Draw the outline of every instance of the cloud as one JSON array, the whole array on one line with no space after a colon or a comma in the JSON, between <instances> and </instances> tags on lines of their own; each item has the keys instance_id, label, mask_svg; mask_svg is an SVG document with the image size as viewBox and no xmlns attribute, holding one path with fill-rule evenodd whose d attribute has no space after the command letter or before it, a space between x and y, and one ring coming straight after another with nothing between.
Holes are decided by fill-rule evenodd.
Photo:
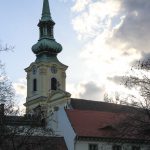
<instances>
[{"instance_id":1,"label":"cloud","mask_svg":"<svg viewBox=\"0 0 150 150\"><path fill-rule=\"evenodd\" d=\"M67 88L70 93L72 93L72 97L87 99L98 100L103 100L103 97L105 92L105 88L98 85L96 85L98 84L92 81L88 81L90 82L84 82L83 84L83 82L75 86L72 84L67 84Z\"/></svg>"},{"instance_id":2,"label":"cloud","mask_svg":"<svg viewBox=\"0 0 150 150\"><path fill-rule=\"evenodd\" d=\"M19 79L18 82L14 83L13 86L17 95L24 97L26 97L26 88L27 90L26 84L26 80L24 79Z\"/></svg>"},{"instance_id":3,"label":"cloud","mask_svg":"<svg viewBox=\"0 0 150 150\"><path fill-rule=\"evenodd\" d=\"M86 78L86 83L90 82L91 77L95 83L99 83L100 88L104 86L107 90L112 91L115 89L119 90L118 82L121 80L117 77L121 77L125 75L126 71L128 71L135 62L143 58L147 59L150 46L150 37L149 33L150 21L150 16L149 11L150 5L150 1L144 0L104 0L98 1L92 0L84 6L82 11L73 8L81 3L77 0L74 7L72 8L74 16L72 20L72 25L78 36L78 39L83 42L83 46L80 53L81 62L85 67L85 71L88 75L88 78L83 76L83 81Z\"/></svg>"},{"instance_id":4,"label":"cloud","mask_svg":"<svg viewBox=\"0 0 150 150\"><path fill-rule=\"evenodd\" d=\"M149 61L150 59L150 53L143 53L141 61Z\"/></svg>"},{"instance_id":5,"label":"cloud","mask_svg":"<svg viewBox=\"0 0 150 150\"><path fill-rule=\"evenodd\" d=\"M78 12L83 11L86 7L91 1L92 0L81 0L83 1L79 0L76 0L76 2L74 6L72 7L72 11Z\"/></svg>"},{"instance_id":6,"label":"cloud","mask_svg":"<svg viewBox=\"0 0 150 150\"><path fill-rule=\"evenodd\" d=\"M109 0L103 1L105 0L99 1L88 1L88 3L86 3L86 9L83 10L85 11L80 12L74 8L82 3L83 4L80 0L78 1L76 1L75 5L72 9L74 13L76 13L75 19L74 17L72 21L72 22L74 30L78 33L78 36L81 40L81 38L85 38L95 36L95 35L103 33L104 29L109 28L111 22L110 22L112 17L118 12L120 8L120 4L119 0L114 0L116 1L111 0L107 1ZM84 6L85 8L85 5Z\"/></svg>"},{"instance_id":7,"label":"cloud","mask_svg":"<svg viewBox=\"0 0 150 150\"><path fill-rule=\"evenodd\" d=\"M13 86L15 90L16 96L16 103L19 107L23 114L25 112L25 108L23 104L26 102L26 101L27 85L26 87L27 83L26 85L26 79L24 78L19 79L16 83L13 83Z\"/></svg>"},{"instance_id":8,"label":"cloud","mask_svg":"<svg viewBox=\"0 0 150 150\"><path fill-rule=\"evenodd\" d=\"M150 1L144 0L123 0L122 3L121 8L122 6L122 12L125 16L122 23L119 28L115 31L113 37L114 39L127 44L127 47L125 48L129 48L128 47L137 49L138 51L145 52L149 52L150 48L150 36L148 30L149 32L150 22L150 16L149 11L150 5Z\"/></svg>"},{"instance_id":9,"label":"cloud","mask_svg":"<svg viewBox=\"0 0 150 150\"><path fill-rule=\"evenodd\" d=\"M83 90L79 93L79 97L81 98L88 99L103 100L103 97L105 92L104 91L104 87L99 87L96 83L92 82L87 82L89 83L82 84L80 85Z\"/></svg>"},{"instance_id":10,"label":"cloud","mask_svg":"<svg viewBox=\"0 0 150 150\"><path fill-rule=\"evenodd\" d=\"M113 77L108 77L107 79L116 83L117 84L122 84L123 82L123 80L124 76L117 76L117 75Z\"/></svg>"}]
</instances>

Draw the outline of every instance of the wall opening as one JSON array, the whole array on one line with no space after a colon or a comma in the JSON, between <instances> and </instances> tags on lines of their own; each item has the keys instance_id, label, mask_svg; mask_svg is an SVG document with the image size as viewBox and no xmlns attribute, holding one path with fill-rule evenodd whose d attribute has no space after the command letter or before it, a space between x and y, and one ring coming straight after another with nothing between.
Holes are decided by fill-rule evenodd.
<instances>
[{"instance_id":1,"label":"wall opening","mask_svg":"<svg viewBox=\"0 0 150 150\"><path fill-rule=\"evenodd\" d=\"M37 91L37 79L34 79L33 82L33 91Z\"/></svg>"},{"instance_id":2,"label":"wall opening","mask_svg":"<svg viewBox=\"0 0 150 150\"><path fill-rule=\"evenodd\" d=\"M51 90L57 90L57 82L56 78L52 78L51 81Z\"/></svg>"}]
</instances>

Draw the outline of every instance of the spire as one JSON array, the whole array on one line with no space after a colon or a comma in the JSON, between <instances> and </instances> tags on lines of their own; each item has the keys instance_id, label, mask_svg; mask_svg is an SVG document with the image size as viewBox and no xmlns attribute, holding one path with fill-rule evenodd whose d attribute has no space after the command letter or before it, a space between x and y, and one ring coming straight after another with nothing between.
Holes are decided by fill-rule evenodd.
<instances>
[{"instance_id":1,"label":"spire","mask_svg":"<svg viewBox=\"0 0 150 150\"><path fill-rule=\"evenodd\" d=\"M42 16L41 20L46 21L47 20L51 20L51 15L50 11L49 2L48 0L43 0L43 5Z\"/></svg>"},{"instance_id":2,"label":"spire","mask_svg":"<svg viewBox=\"0 0 150 150\"><path fill-rule=\"evenodd\" d=\"M55 22L52 20L50 11L49 2L48 0L43 0L43 7L41 20L40 20L38 25L40 34L39 34L40 36L38 42L34 45L32 47L32 51L36 54L37 58L36 61L43 61L47 60L48 61L52 59L52 57L55 57L56 59L57 54L61 52L62 51L62 47L61 44L57 43L54 38L53 27L54 29Z\"/></svg>"}]
</instances>

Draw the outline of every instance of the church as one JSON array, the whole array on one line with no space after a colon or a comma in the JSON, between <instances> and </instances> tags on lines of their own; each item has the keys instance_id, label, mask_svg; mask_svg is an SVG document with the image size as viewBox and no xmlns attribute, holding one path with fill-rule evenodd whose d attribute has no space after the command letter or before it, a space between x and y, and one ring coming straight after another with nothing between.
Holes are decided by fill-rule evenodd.
<instances>
[{"instance_id":1,"label":"church","mask_svg":"<svg viewBox=\"0 0 150 150\"><path fill-rule=\"evenodd\" d=\"M43 5L42 16L38 24L39 30L39 39L37 43L32 46L32 51L36 56L36 60L29 65L25 70L27 74L27 96L25 105L26 109L26 118L33 116L39 116L40 119L39 126L41 125L48 129L52 129L54 134L49 137L52 143L52 137L60 142L55 142L55 145L62 145L64 146L55 149L57 150L125 150L150 150L150 137L143 135L135 135L129 130L130 134L127 133L127 131L121 134L118 130L119 126L117 126L127 115L136 112L134 108L128 106L109 103L103 102L99 100L95 101L80 99L72 98L70 93L66 91L66 71L68 66L62 63L58 60L57 56L62 50L62 45L58 43L54 37L54 27L55 23L52 18L50 11L49 2L48 0L44 0ZM20 122L18 126L22 123L21 119L16 118L16 122ZM29 121L24 120L23 124L24 123L29 124L32 119ZM10 122L10 117L9 120L6 116L6 120ZM52 149L56 148L48 148L44 150ZM37 123L35 119L33 123ZM36 139L38 136L36 134Z\"/></svg>"}]
</instances>

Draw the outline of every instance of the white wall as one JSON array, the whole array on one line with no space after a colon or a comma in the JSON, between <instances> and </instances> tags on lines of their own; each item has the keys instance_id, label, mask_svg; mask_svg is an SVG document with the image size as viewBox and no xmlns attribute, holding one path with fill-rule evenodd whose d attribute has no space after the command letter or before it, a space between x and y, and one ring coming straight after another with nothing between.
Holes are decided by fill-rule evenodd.
<instances>
[{"instance_id":1,"label":"white wall","mask_svg":"<svg viewBox=\"0 0 150 150\"><path fill-rule=\"evenodd\" d=\"M76 135L69 121L66 113L64 109L65 108L60 108L60 110L58 112L58 123L59 121L58 125L58 129L61 131L61 135L65 137L64 138L68 148L68 150L74 150L74 140Z\"/></svg>"},{"instance_id":2,"label":"white wall","mask_svg":"<svg viewBox=\"0 0 150 150\"><path fill-rule=\"evenodd\" d=\"M76 135L69 121L66 113L64 109L64 107L59 107L59 110L58 111L54 113L53 118L56 121L54 122L48 122L49 125L48 125L50 129L51 127L55 130L55 134L57 134L64 137L66 144L68 148L68 150L74 150L74 140Z\"/></svg>"}]
</instances>

